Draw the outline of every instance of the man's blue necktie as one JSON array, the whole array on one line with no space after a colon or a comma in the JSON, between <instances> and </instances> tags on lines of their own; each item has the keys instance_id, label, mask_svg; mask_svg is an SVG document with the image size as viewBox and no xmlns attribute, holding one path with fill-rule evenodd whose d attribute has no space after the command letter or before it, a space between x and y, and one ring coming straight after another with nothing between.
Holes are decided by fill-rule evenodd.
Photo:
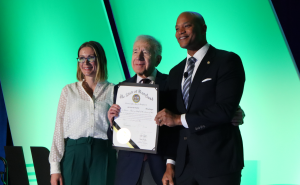
<instances>
[{"instance_id":1,"label":"man's blue necktie","mask_svg":"<svg viewBox=\"0 0 300 185\"><path fill-rule=\"evenodd\" d=\"M183 97L184 103L186 107L187 110L189 97L189 92L191 84L191 80L195 64L195 63L197 60L196 58L192 57L191 56L188 60L188 64L187 71L186 71L188 74L186 78L185 79L183 86L183 91L182 89L183 95Z\"/></svg>"}]
</instances>

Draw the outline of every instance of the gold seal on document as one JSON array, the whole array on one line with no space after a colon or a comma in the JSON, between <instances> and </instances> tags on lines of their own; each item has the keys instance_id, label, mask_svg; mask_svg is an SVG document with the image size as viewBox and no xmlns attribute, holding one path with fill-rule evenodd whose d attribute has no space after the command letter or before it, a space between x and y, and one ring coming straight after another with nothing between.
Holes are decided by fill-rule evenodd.
<instances>
[{"instance_id":1,"label":"gold seal on document","mask_svg":"<svg viewBox=\"0 0 300 185\"><path fill-rule=\"evenodd\" d=\"M132 98L133 102L138 103L140 100L140 96L138 94L134 94Z\"/></svg>"},{"instance_id":2,"label":"gold seal on document","mask_svg":"<svg viewBox=\"0 0 300 185\"><path fill-rule=\"evenodd\" d=\"M124 128L120 128L122 129L118 130L117 135L117 141L122 144L126 144L131 138L131 133L128 129Z\"/></svg>"}]
</instances>

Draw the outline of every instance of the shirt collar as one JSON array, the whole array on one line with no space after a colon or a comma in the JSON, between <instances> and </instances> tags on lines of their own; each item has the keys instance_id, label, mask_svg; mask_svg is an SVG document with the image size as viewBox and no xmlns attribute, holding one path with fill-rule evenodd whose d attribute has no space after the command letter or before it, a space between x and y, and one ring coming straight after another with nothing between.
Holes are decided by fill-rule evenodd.
<instances>
[{"instance_id":1,"label":"shirt collar","mask_svg":"<svg viewBox=\"0 0 300 185\"><path fill-rule=\"evenodd\" d=\"M151 75L146 78L150 79L151 81L155 81L157 73L157 69L155 68ZM139 83L143 78L141 78L138 74L137 77L137 81L135 82Z\"/></svg>"},{"instance_id":2,"label":"shirt collar","mask_svg":"<svg viewBox=\"0 0 300 185\"><path fill-rule=\"evenodd\" d=\"M104 84L109 82L106 80L102 80L104 81L99 81L97 82L97 86L102 86L100 85ZM85 82L85 79L81 80L83 81L79 81L79 82L81 86L84 80Z\"/></svg>"},{"instance_id":3,"label":"shirt collar","mask_svg":"<svg viewBox=\"0 0 300 185\"><path fill-rule=\"evenodd\" d=\"M193 56L193 57L197 59L197 61L195 62L201 61L207 52L209 48L210 44L207 43L197 51ZM189 58L192 57L192 56L191 57L188 53L187 56L187 62Z\"/></svg>"}]
</instances>

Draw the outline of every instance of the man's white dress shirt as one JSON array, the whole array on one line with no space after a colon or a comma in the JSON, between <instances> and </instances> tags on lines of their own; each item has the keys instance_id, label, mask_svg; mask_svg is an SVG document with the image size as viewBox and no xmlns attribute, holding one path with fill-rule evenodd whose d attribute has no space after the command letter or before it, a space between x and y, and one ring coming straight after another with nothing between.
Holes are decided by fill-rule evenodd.
<instances>
[{"instance_id":1,"label":"man's white dress shirt","mask_svg":"<svg viewBox=\"0 0 300 185\"><path fill-rule=\"evenodd\" d=\"M150 80L151 80L150 84L155 84L155 81L157 73L157 69L154 69L154 70L151 75L146 78ZM143 78L138 75L137 74L137 78L136 83L140 83L140 82Z\"/></svg>"},{"instance_id":2,"label":"man's white dress shirt","mask_svg":"<svg viewBox=\"0 0 300 185\"><path fill-rule=\"evenodd\" d=\"M198 68L202 60L206 54L208 50L210 45L207 43L197 51L194 55L194 56L189 56L191 55L187 54L186 64L185 66L184 73L186 72L188 65L188 59L191 57L197 58L196 59L196 60L193 72L191 79L191 85L193 80L193 79ZM185 128L189 128L187 123L186 121L185 114L182 114L181 116L181 120L182 124ZM185 81L184 74L182 74L183 78L182 79L182 84L181 82L182 89L183 91L184 79Z\"/></svg>"}]
</instances>

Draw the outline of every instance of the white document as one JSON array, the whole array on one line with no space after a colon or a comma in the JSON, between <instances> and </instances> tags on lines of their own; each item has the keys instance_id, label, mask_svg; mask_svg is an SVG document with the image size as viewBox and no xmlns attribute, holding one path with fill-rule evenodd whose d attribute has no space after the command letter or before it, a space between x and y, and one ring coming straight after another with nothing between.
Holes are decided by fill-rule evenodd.
<instances>
[{"instance_id":1,"label":"white document","mask_svg":"<svg viewBox=\"0 0 300 185\"><path fill-rule=\"evenodd\" d=\"M122 150L130 150L139 152L150 153L156 153L156 147L158 135L158 127L155 122L154 119L158 111L158 85L153 85L137 84L131 83L130 86L124 85L120 85L119 89L117 94L116 103L121 107L119 116L114 119L115 123L113 130L113 144L115 148Z\"/></svg>"}]
</instances>

